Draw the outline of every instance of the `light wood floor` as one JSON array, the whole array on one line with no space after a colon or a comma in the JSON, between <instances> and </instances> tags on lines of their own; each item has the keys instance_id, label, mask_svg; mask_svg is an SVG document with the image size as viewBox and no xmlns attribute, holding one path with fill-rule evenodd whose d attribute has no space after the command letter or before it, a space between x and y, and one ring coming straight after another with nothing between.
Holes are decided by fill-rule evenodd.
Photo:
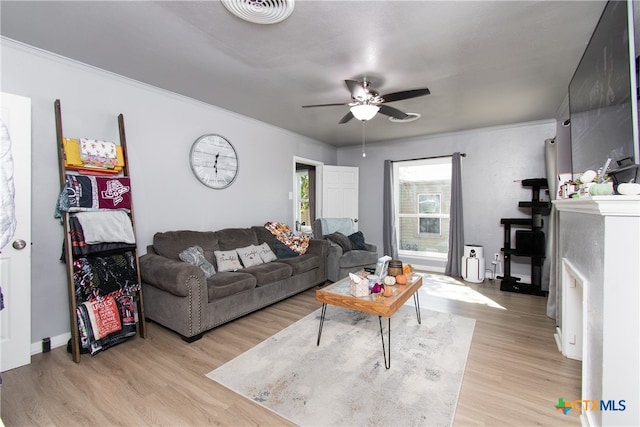
<instances>
[{"instance_id":1,"label":"light wood floor","mask_svg":"<svg viewBox=\"0 0 640 427\"><path fill-rule=\"evenodd\" d=\"M48 353L34 356L30 365L2 373L2 419L6 426L54 425L63 426L113 426L163 425L172 426L218 425L230 426L249 425L289 425L286 420L206 378L205 374L320 307L314 298L314 289L309 291L213 330L196 342L187 345L175 334L154 323L148 323L148 339L137 338L92 357L83 354L81 364L74 363L65 348L57 348ZM486 281L481 285L467 284L496 304L459 301L437 296L422 299L420 307L474 318L477 320L454 422L454 426L580 426L578 415L572 412L565 416L554 408L559 397L574 400L580 397L580 363L563 357L558 351L553 336L555 323L545 316L546 298L499 291L499 284ZM331 386L331 376L328 372L326 386Z\"/></svg>"}]
</instances>

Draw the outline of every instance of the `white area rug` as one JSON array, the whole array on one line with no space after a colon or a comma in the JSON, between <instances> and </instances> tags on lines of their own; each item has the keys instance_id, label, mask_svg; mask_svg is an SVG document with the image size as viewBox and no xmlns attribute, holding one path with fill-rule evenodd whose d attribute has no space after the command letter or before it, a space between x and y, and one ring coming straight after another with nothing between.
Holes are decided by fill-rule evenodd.
<instances>
[{"instance_id":1,"label":"white area rug","mask_svg":"<svg viewBox=\"0 0 640 427\"><path fill-rule=\"evenodd\" d=\"M421 309L422 325L417 324L415 307L404 305L391 319L391 366L388 371L384 365L378 317L328 305L320 345L316 346L320 314L319 309L210 373L206 376L299 425L307 426L448 426L452 424L467 357L476 320ZM382 318L386 342L387 336L387 318Z\"/></svg>"}]
</instances>

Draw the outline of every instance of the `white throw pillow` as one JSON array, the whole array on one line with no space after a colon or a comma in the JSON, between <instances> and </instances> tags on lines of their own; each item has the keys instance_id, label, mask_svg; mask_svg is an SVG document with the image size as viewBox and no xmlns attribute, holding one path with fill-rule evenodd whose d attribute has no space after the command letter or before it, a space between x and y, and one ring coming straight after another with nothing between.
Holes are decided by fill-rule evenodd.
<instances>
[{"instance_id":1,"label":"white throw pillow","mask_svg":"<svg viewBox=\"0 0 640 427\"><path fill-rule=\"evenodd\" d=\"M267 263L268 262L274 261L278 258L277 257L268 244L265 242L258 246L257 247L259 255L263 262Z\"/></svg>"},{"instance_id":2,"label":"white throw pillow","mask_svg":"<svg viewBox=\"0 0 640 427\"><path fill-rule=\"evenodd\" d=\"M238 254L236 250L230 250L228 251L214 251L215 256L218 268L218 271L235 271L243 268L239 258Z\"/></svg>"},{"instance_id":3,"label":"white throw pillow","mask_svg":"<svg viewBox=\"0 0 640 427\"><path fill-rule=\"evenodd\" d=\"M245 268L251 266L263 264L263 260L260 258L258 247L254 245L249 245L251 246L236 249L237 252L240 258L242 263Z\"/></svg>"}]
</instances>

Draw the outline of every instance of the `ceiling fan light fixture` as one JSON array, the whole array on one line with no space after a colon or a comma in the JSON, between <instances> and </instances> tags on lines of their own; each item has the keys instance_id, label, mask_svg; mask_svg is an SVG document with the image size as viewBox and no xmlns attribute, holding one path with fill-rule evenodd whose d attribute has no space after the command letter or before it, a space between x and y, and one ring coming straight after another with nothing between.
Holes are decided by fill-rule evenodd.
<instances>
[{"instance_id":1,"label":"ceiling fan light fixture","mask_svg":"<svg viewBox=\"0 0 640 427\"><path fill-rule=\"evenodd\" d=\"M361 121L367 121L372 119L376 114L379 111L380 107L376 105L368 104L360 104L351 107L350 110L355 118Z\"/></svg>"},{"instance_id":2,"label":"ceiling fan light fixture","mask_svg":"<svg viewBox=\"0 0 640 427\"><path fill-rule=\"evenodd\" d=\"M246 21L258 24L274 24L282 21L289 17L292 13L294 8L295 0L222 0L222 3L227 10L236 16Z\"/></svg>"}]
</instances>

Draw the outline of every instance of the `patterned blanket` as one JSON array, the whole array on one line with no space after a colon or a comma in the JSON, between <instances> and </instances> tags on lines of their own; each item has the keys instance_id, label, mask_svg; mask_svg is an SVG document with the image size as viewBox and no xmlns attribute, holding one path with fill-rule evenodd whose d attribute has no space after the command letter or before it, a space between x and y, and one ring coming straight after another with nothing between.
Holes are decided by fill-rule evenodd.
<instances>
[{"instance_id":1,"label":"patterned blanket","mask_svg":"<svg viewBox=\"0 0 640 427\"><path fill-rule=\"evenodd\" d=\"M309 245L310 237L308 236L303 236L295 235L287 224L276 222L267 222L265 226L275 237L279 241L295 252L301 255L307 251Z\"/></svg>"}]
</instances>

